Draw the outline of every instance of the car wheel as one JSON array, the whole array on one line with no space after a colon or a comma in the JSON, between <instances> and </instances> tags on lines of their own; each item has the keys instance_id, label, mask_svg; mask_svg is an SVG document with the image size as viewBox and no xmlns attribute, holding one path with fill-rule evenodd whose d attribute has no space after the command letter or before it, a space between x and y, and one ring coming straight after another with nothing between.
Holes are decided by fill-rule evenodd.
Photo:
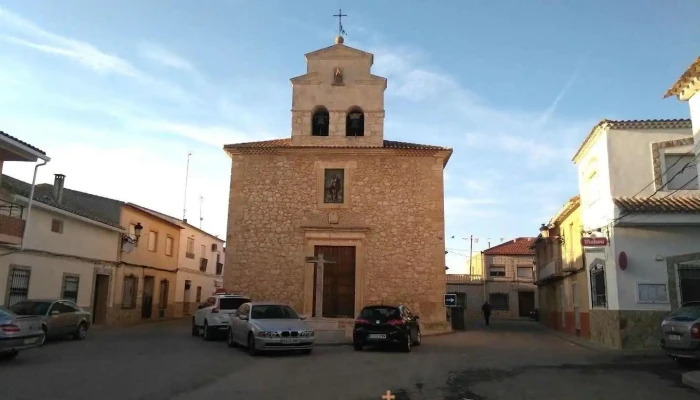
<instances>
[{"instance_id":1,"label":"car wheel","mask_svg":"<svg viewBox=\"0 0 700 400\"><path fill-rule=\"evenodd\" d=\"M251 356L255 356L258 354L258 350L256 349L254 336L251 332L248 336L248 352Z\"/></svg>"},{"instance_id":2,"label":"car wheel","mask_svg":"<svg viewBox=\"0 0 700 400\"><path fill-rule=\"evenodd\" d=\"M203 331L203 339L206 341L211 341L212 339L212 334L210 329L209 328L207 321L205 321Z\"/></svg>"},{"instance_id":3,"label":"car wheel","mask_svg":"<svg viewBox=\"0 0 700 400\"><path fill-rule=\"evenodd\" d=\"M691 368L696 366L697 364L697 360L693 359L683 358L676 358L676 362L681 366L685 368Z\"/></svg>"},{"instance_id":4,"label":"car wheel","mask_svg":"<svg viewBox=\"0 0 700 400\"><path fill-rule=\"evenodd\" d=\"M227 345L229 348L233 348L237 345L233 337L233 332L231 328L229 328L227 332Z\"/></svg>"},{"instance_id":5,"label":"car wheel","mask_svg":"<svg viewBox=\"0 0 700 400\"><path fill-rule=\"evenodd\" d=\"M73 334L73 338L76 340L83 340L86 338L87 332L87 325L85 322L81 322L78 326L77 331Z\"/></svg>"},{"instance_id":6,"label":"car wheel","mask_svg":"<svg viewBox=\"0 0 700 400\"><path fill-rule=\"evenodd\" d=\"M312 349L304 349L303 351L302 349L302 354L307 355L311 354L312 353Z\"/></svg>"},{"instance_id":7,"label":"car wheel","mask_svg":"<svg viewBox=\"0 0 700 400\"><path fill-rule=\"evenodd\" d=\"M0 353L0 359L7 360L11 360L15 358L16 358L19 353L19 351L15 350L11 350L11 351L3 353Z\"/></svg>"},{"instance_id":8,"label":"car wheel","mask_svg":"<svg viewBox=\"0 0 700 400\"><path fill-rule=\"evenodd\" d=\"M199 336L199 329L195 323L194 317L192 320L191 336L195 337Z\"/></svg>"},{"instance_id":9,"label":"car wheel","mask_svg":"<svg viewBox=\"0 0 700 400\"><path fill-rule=\"evenodd\" d=\"M402 350L407 353L411 351L411 345L412 341L409 332L409 334L406 335L404 342L402 345Z\"/></svg>"},{"instance_id":10,"label":"car wheel","mask_svg":"<svg viewBox=\"0 0 700 400\"><path fill-rule=\"evenodd\" d=\"M422 337L420 329L418 329L416 333L416 339L413 343L414 346L420 346L422 339Z\"/></svg>"},{"instance_id":11,"label":"car wheel","mask_svg":"<svg viewBox=\"0 0 700 400\"><path fill-rule=\"evenodd\" d=\"M355 351L362 351L363 349L363 345L360 343L356 342L352 344L354 345L353 346Z\"/></svg>"}]
</instances>

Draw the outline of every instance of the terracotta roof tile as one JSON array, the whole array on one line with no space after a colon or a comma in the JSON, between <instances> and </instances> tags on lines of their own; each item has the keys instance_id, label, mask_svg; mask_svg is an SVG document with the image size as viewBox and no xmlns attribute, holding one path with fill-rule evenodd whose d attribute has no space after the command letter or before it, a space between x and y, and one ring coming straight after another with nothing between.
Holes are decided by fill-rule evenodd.
<instances>
[{"instance_id":1,"label":"terracotta roof tile","mask_svg":"<svg viewBox=\"0 0 700 400\"><path fill-rule=\"evenodd\" d=\"M610 120L604 119L595 125L584 140L572 159L573 162L577 162L580 155L582 155L602 132L608 130L631 130L654 129L692 129L691 119L663 119L641 120Z\"/></svg>"},{"instance_id":2,"label":"terracotta roof tile","mask_svg":"<svg viewBox=\"0 0 700 400\"><path fill-rule=\"evenodd\" d=\"M287 138L285 139L277 139L262 141L229 144L224 146L225 149L251 149L274 148L358 148L366 148L375 149L379 148L407 150L452 150L447 147L411 143L407 142L383 140L383 146L365 147L367 146L292 146L291 139Z\"/></svg>"},{"instance_id":3,"label":"terracotta roof tile","mask_svg":"<svg viewBox=\"0 0 700 400\"><path fill-rule=\"evenodd\" d=\"M41 154L45 155L47 154L43 151L21 140L2 131L0 131L0 135L4 136L13 140L38 152Z\"/></svg>"},{"instance_id":4,"label":"terracotta roof tile","mask_svg":"<svg viewBox=\"0 0 700 400\"><path fill-rule=\"evenodd\" d=\"M531 247L534 243L536 237L519 237L497 245L483 251L483 254L492 256L495 255L534 255L535 253Z\"/></svg>"},{"instance_id":5,"label":"terracotta roof tile","mask_svg":"<svg viewBox=\"0 0 700 400\"><path fill-rule=\"evenodd\" d=\"M700 197L680 196L675 196L671 197L655 198L619 197L613 198L613 202L623 211L631 213L687 213L691 214L700 213Z\"/></svg>"},{"instance_id":6,"label":"terracotta roof tile","mask_svg":"<svg viewBox=\"0 0 700 400\"><path fill-rule=\"evenodd\" d=\"M663 97L666 98L673 96L679 96L684 88L695 79L700 78L700 57L698 57L688 68L684 73L668 90Z\"/></svg>"}]
</instances>

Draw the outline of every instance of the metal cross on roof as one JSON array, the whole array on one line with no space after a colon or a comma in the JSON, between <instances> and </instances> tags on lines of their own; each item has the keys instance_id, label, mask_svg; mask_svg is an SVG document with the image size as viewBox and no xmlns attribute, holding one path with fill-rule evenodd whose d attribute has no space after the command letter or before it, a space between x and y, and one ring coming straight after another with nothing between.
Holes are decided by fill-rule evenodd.
<instances>
[{"instance_id":1,"label":"metal cross on roof","mask_svg":"<svg viewBox=\"0 0 700 400\"><path fill-rule=\"evenodd\" d=\"M342 17L346 16L348 15L342 14L342 9L339 9L339 13L333 16L338 18L339 22L338 29L339 29L338 34L341 35L345 35L346 33L343 28L342 25Z\"/></svg>"}]
</instances>

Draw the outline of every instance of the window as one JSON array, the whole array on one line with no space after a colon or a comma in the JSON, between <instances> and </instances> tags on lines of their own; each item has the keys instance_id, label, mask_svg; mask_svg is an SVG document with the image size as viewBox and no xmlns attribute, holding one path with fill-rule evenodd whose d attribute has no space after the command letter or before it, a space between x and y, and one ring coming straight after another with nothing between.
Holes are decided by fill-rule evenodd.
<instances>
[{"instance_id":1,"label":"window","mask_svg":"<svg viewBox=\"0 0 700 400\"><path fill-rule=\"evenodd\" d=\"M186 257L192 259L194 259L194 238L189 237L188 239L187 237Z\"/></svg>"},{"instance_id":2,"label":"window","mask_svg":"<svg viewBox=\"0 0 700 400\"><path fill-rule=\"evenodd\" d=\"M122 302L122 308L126 308L128 309L136 307L136 297L138 285L138 279L133 276L126 276L123 281Z\"/></svg>"},{"instance_id":3,"label":"window","mask_svg":"<svg viewBox=\"0 0 700 400\"><path fill-rule=\"evenodd\" d=\"M586 185L586 196L588 200L588 204L593 204L599 199L600 195L600 186L599 177L596 171L591 172L586 179L585 187Z\"/></svg>"},{"instance_id":4,"label":"window","mask_svg":"<svg viewBox=\"0 0 700 400\"><path fill-rule=\"evenodd\" d=\"M206 257L206 247L205 245L201 245L201 257L204 258Z\"/></svg>"},{"instance_id":5,"label":"window","mask_svg":"<svg viewBox=\"0 0 700 400\"><path fill-rule=\"evenodd\" d=\"M163 309L167 308L168 303L169 289L169 281L165 279L164 279L160 281L159 294L159 309Z\"/></svg>"},{"instance_id":6,"label":"window","mask_svg":"<svg viewBox=\"0 0 700 400\"><path fill-rule=\"evenodd\" d=\"M165 254L168 256L172 256L173 254L173 247L174 241L172 237L168 236L166 236L165 247Z\"/></svg>"},{"instance_id":7,"label":"window","mask_svg":"<svg viewBox=\"0 0 700 400\"><path fill-rule=\"evenodd\" d=\"M329 136L329 112L325 107L321 106L317 107L313 114L311 124L312 132L312 136Z\"/></svg>"},{"instance_id":8,"label":"window","mask_svg":"<svg viewBox=\"0 0 700 400\"><path fill-rule=\"evenodd\" d=\"M134 224L130 224L129 227L129 237L133 240L137 239L136 238L136 225Z\"/></svg>"},{"instance_id":9,"label":"window","mask_svg":"<svg viewBox=\"0 0 700 400\"><path fill-rule=\"evenodd\" d=\"M694 157L693 155L669 154L664 155L665 166L667 170L665 177L665 181L668 182L664 189L671 191L676 190L696 190L699 188L698 179L698 171L696 165L693 161Z\"/></svg>"},{"instance_id":10,"label":"window","mask_svg":"<svg viewBox=\"0 0 700 400\"><path fill-rule=\"evenodd\" d=\"M518 266L517 269L517 277L520 279L532 279L533 277L533 268L529 266Z\"/></svg>"},{"instance_id":11,"label":"window","mask_svg":"<svg viewBox=\"0 0 700 400\"><path fill-rule=\"evenodd\" d=\"M149 231L148 246L148 250L154 253L157 249L157 236L158 238L157 232L153 231Z\"/></svg>"},{"instance_id":12,"label":"window","mask_svg":"<svg viewBox=\"0 0 700 400\"><path fill-rule=\"evenodd\" d=\"M637 283L637 295L639 303L665 303L669 301L667 290L667 286L668 285L663 284Z\"/></svg>"},{"instance_id":13,"label":"window","mask_svg":"<svg viewBox=\"0 0 700 400\"><path fill-rule=\"evenodd\" d=\"M324 203L331 203L340 204L344 203L344 190L345 186L344 183L345 173L344 169L325 169L324 174Z\"/></svg>"},{"instance_id":14,"label":"window","mask_svg":"<svg viewBox=\"0 0 700 400\"><path fill-rule=\"evenodd\" d=\"M63 221L58 219L52 219L51 224L51 231L57 233L62 234L63 232Z\"/></svg>"},{"instance_id":15,"label":"window","mask_svg":"<svg viewBox=\"0 0 700 400\"><path fill-rule=\"evenodd\" d=\"M27 300L31 273L30 269L26 267L20 267L12 265L11 264L8 276L8 286L5 304L9 307L13 306L13 305L22 301Z\"/></svg>"},{"instance_id":16,"label":"window","mask_svg":"<svg viewBox=\"0 0 700 400\"><path fill-rule=\"evenodd\" d=\"M509 310L509 295L505 293L489 293L489 302L491 305L492 310Z\"/></svg>"},{"instance_id":17,"label":"window","mask_svg":"<svg viewBox=\"0 0 700 400\"><path fill-rule=\"evenodd\" d=\"M199 286L196 289L196 301L197 303L201 302L202 292L202 288L203 287Z\"/></svg>"},{"instance_id":18,"label":"window","mask_svg":"<svg viewBox=\"0 0 700 400\"><path fill-rule=\"evenodd\" d=\"M65 275L63 279L62 288L62 299L68 300L77 303L78 301L79 276L73 275Z\"/></svg>"},{"instance_id":19,"label":"window","mask_svg":"<svg viewBox=\"0 0 700 400\"><path fill-rule=\"evenodd\" d=\"M592 269L590 273L591 289L591 301L592 307L600 307L604 308L607 307L606 286L605 278L604 269L602 265L598 265Z\"/></svg>"},{"instance_id":20,"label":"window","mask_svg":"<svg viewBox=\"0 0 700 400\"><path fill-rule=\"evenodd\" d=\"M506 270L505 266L490 265L489 270L489 276L492 277L505 277L506 275Z\"/></svg>"},{"instance_id":21,"label":"window","mask_svg":"<svg viewBox=\"0 0 700 400\"><path fill-rule=\"evenodd\" d=\"M364 114L359 107L352 107L348 112L346 116L346 136L364 136Z\"/></svg>"}]
</instances>

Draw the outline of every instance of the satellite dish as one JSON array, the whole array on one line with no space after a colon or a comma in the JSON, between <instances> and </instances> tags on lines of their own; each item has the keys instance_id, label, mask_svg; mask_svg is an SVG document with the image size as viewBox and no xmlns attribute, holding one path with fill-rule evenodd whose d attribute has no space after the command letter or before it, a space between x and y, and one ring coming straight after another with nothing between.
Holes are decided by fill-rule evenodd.
<instances>
[{"instance_id":1,"label":"satellite dish","mask_svg":"<svg viewBox=\"0 0 700 400\"><path fill-rule=\"evenodd\" d=\"M125 242L122 246L122 251L127 254L131 253L134 249L135 248L134 244L129 242Z\"/></svg>"}]
</instances>

